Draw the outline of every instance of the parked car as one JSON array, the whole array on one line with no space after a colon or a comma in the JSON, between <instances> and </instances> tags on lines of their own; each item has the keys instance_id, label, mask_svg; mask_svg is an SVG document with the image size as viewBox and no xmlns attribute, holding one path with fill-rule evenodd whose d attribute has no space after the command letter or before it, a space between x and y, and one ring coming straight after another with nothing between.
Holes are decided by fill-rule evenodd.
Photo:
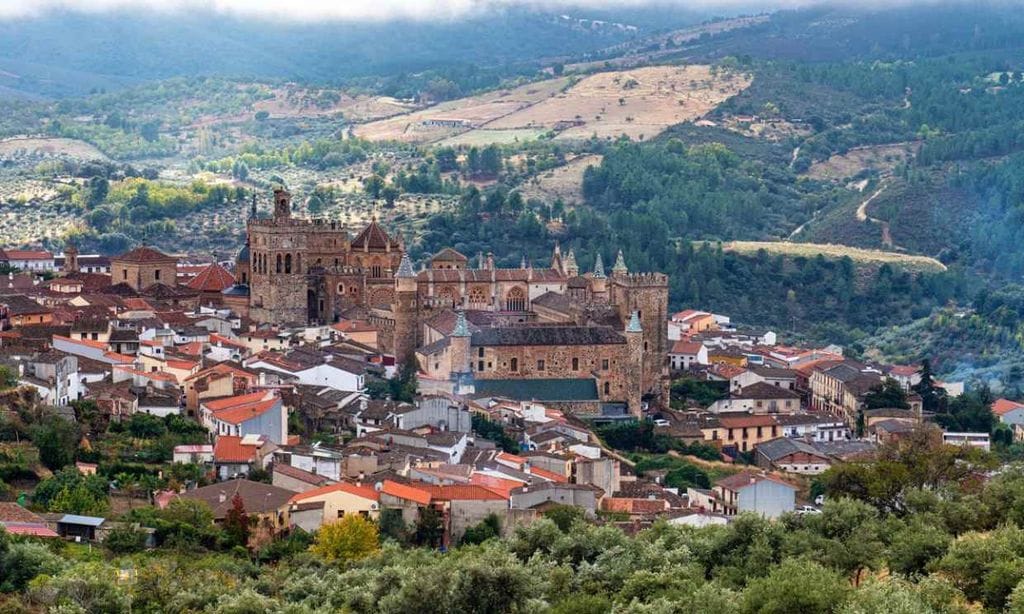
<instances>
[{"instance_id":1,"label":"parked car","mask_svg":"<svg viewBox=\"0 0 1024 614\"><path fill-rule=\"evenodd\" d=\"M820 509L814 506L810 505L799 506L795 511L798 514L820 514L822 513Z\"/></svg>"}]
</instances>

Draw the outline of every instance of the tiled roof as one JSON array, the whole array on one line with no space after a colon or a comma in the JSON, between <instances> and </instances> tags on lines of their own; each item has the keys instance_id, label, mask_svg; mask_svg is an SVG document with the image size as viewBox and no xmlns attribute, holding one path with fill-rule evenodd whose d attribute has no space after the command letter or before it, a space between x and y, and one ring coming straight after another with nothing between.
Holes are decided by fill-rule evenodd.
<instances>
[{"instance_id":1,"label":"tiled roof","mask_svg":"<svg viewBox=\"0 0 1024 614\"><path fill-rule=\"evenodd\" d=\"M234 276L218 263L211 263L191 280L188 284L188 288L204 292L220 292L225 289L234 285L235 281Z\"/></svg>"},{"instance_id":2,"label":"tiled roof","mask_svg":"<svg viewBox=\"0 0 1024 614\"><path fill-rule=\"evenodd\" d=\"M171 256L166 255L154 249L144 246L140 246L128 252L112 258L112 261L135 262L149 262L176 261L177 259Z\"/></svg>"},{"instance_id":3,"label":"tiled roof","mask_svg":"<svg viewBox=\"0 0 1024 614\"><path fill-rule=\"evenodd\" d=\"M425 485L421 488L429 493L432 499L445 501L458 500L503 500L507 499L496 492L479 485L467 484L462 484L458 485Z\"/></svg>"},{"instance_id":4,"label":"tiled roof","mask_svg":"<svg viewBox=\"0 0 1024 614\"><path fill-rule=\"evenodd\" d=\"M674 343L670 351L671 354L679 354L696 355L703 346L701 343L682 340L676 340Z\"/></svg>"},{"instance_id":5,"label":"tiled roof","mask_svg":"<svg viewBox=\"0 0 1024 614\"><path fill-rule=\"evenodd\" d=\"M334 484L320 487L295 495L290 499L289 503L295 503L336 492L342 492L369 500L375 501L379 501L379 494L374 488L369 486L352 484L347 482L341 482Z\"/></svg>"},{"instance_id":6,"label":"tiled roof","mask_svg":"<svg viewBox=\"0 0 1024 614\"><path fill-rule=\"evenodd\" d=\"M262 513L275 511L285 504L296 493L285 489L244 479L237 479L231 481L217 483L190 491L180 496L182 498L199 500L208 504L213 511L216 519L224 518L228 510L232 509L232 500L236 494L241 497L245 508L248 513Z\"/></svg>"},{"instance_id":7,"label":"tiled roof","mask_svg":"<svg viewBox=\"0 0 1024 614\"><path fill-rule=\"evenodd\" d=\"M791 484L773 476L766 474L755 473L750 471L744 471L737 474L716 481L715 484L729 490L735 491L756 482L767 480L796 489Z\"/></svg>"},{"instance_id":8,"label":"tiled roof","mask_svg":"<svg viewBox=\"0 0 1024 614\"><path fill-rule=\"evenodd\" d=\"M212 411L216 411L247 404L263 400L267 395L266 391L251 393L202 403L206 408Z\"/></svg>"},{"instance_id":9,"label":"tiled roof","mask_svg":"<svg viewBox=\"0 0 1024 614\"><path fill-rule=\"evenodd\" d=\"M353 248L359 248L366 247L378 249L386 249L391 243L391 238L374 219L368 226L361 231L351 243Z\"/></svg>"},{"instance_id":10,"label":"tiled roof","mask_svg":"<svg viewBox=\"0 0 1024 614\"><path fill-rule=\"evenodd\" d=\"M381 492L401 499L410 500L422 505L429 505L431 498L430 493L426 490L403 484L398 483L391 480L385 480L382 485Z\"/></svg>"},{"instance_id":11,"label":"tiled roof","mask_svg":"<svg viewBox=\"0 0 1024 614\"><path fill-rule=\"evenodd\" d=\"M468 262L468 257L449 247L446 247L433 256L431 260L450 262Z\"/></svg>"},{"instance_id":12,"label":"tiled roof","mask_svg":"<svg viewBox=\"0 0 1024 614\"><path fill-rule=\"evenodd\" d=\"M488 346L553 346L625 344L625 338L615 330L607 327L587 326L523 326L521 327L505 327L485 329L472 334L472 343L473 347Z\"/></svg>"},{"instance_id":13,"label":"tiled roof","mask_svg":"<svg viewBox=\"0 0 1024 614\"><path fill-rule=\"evenodd\" d=\"M759 382L743 387L741 391L733 396L733 398L744 399L800 399L800 394L792 390L764 382Z\"/></svg>"},{"instance_id":14,"label":"tiled roof","mask_svg":"<svg viewBox=\"0 0 1024 614\"><path fill-rule=\"evenodd\" d=\"M52 253L45 251L21 250L0 250L0 256L6 256L6 260L52 260L54 257Z\"/></svg>"},{"instance_id":15,"label":"tiled roof","mask_svg":"<svg viewBox=\"0 0 1024 614\"><path fill-rule=\"evenodd\" d=\"M7 522L24 522L28 523L37 522L44 522L41 517L15 503L5 502L0 502L0 523Z\"/></svg>"},{"instance_id":16,"label":"tiled roof","mask_svg":"<svg viewBox=\"0 0 1024 614\"><path fill-rule=\"evenodd\" d=\"M219 436L216 440L213 453L215 461L225 463L248 463L253 461L259 446L247 445L242 445L242 438L237 436Z\"/></svg>"},{"instance_id":17,"label":"tiled roof","mask_svg":"<svg viewBox=\"0 0 1024 614\"><path fill-rule=\"evenodd\" d=\"M999 398L992 405L992 412L997 415L1001 416L1014 410L1024 408L1024 404L1004 398Z\"/></svg>"},{"instance_id":18,"label":"tiled roof","mask_svg":"<svg viewBox=\"0 0 1024 614\"><path fill-rule=\"evenodd\" d=\"M477 397L490 396L519 400L556 401L585 401L598 399L597 382L593 379L587 378L569 379L478 379L475 383L475 393Z\"/></svg>"},{"instance_id":19,"label":"tiled roof","mask_svg":"<svg viewBox=\"0 0 1024 614\"><path fill-rule=\"evenodd\" d=\"M214 412L214 417L220 421L232 424L238 424L259 416L272 409L278 403L278 399L274 398L265 401L228 408Z\"/></svg>"},{"instance_id":20,"label":"tiled roof","mask_svg":"<svg viewBox=\"0 0 1024 614\"><path fill-rule=\"evenodd\" d=\"M286 464L274 462L273 472L307 483L315 485L322 485L330 481L328 478Z\"/></svg>"},{"instance_id":21,"label":"tiled roof","mask_svg":"<svg viewBox=\"0 0 1024 614\"><path fill-rule=\"evenodd\" d=\"M52 313L52 310L44 306L27 296L18 294L14 294L0 297L0 304L6 305L10 314L14 316Z\"/></svg>"}]
</instances>

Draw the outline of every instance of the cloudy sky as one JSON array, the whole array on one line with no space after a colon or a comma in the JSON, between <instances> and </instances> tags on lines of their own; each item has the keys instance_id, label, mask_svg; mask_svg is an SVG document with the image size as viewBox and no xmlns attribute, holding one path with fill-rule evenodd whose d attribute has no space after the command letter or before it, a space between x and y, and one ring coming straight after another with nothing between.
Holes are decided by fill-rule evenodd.
<instances>
[{"instance_id":1,"label":"cloudy sky","mask_svg":"<svg viewBox=\"0 0 1024 614\"><path fill-rule=\"evenodd\" d=\"M353 20L403 18L433 19L452 18L497 7L512 6L527 6L547 9L610 8L658 3L697 8L707 6L726 7L762 5L766 8L810 4L817 0L0 0L0 17L20 17L33 16L53 10L105 11L129 8L162 11L187 10L209 10L245 16L298 20L336 19Z\"/></svg>"}]
</instances>

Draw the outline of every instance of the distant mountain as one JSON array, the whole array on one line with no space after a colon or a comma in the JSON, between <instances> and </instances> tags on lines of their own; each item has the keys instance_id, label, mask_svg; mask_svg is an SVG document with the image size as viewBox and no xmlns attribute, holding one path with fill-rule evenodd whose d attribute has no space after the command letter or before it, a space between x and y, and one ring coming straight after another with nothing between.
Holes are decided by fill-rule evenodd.
<instances>
[{"instance_id":1,"label":"distant mountain","mask_svg":"<svg viewBox=\"0 0 1024 614\"><path fill-rule=\"evenodd\" d=\"M586 52L649 33L655 23L661 28L684 26L698 21L694 13L676 10L656 12L636 11L632 22L628 12L601 12L565 16L517 10L497 11L451 22L396 21L381 23L326 22L322 23L288 23L196 12L160 13L52 13L39 17L10 20L1 24L5 33L0 39L0 95L64 97L156 79L197 74L255 78L306 79L331 82L353 77L419 70L448 63L471 63L482 66L527 63L539 57Z\"/></svg>"}]
</instances>

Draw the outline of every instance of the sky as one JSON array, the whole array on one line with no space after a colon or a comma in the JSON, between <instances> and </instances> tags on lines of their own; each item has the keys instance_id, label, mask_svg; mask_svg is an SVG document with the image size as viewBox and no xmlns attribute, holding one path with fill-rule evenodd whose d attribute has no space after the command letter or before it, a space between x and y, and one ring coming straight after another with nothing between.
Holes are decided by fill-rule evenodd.
<instances>
[{"instance_id":1,"label":"sky","mask_svg":"<svg viewBox=\"0 0 1024 614\"><path fill-rule=\"evenodd\" d=\"M750 6L764 3L764 9L809 4L817 0L0 0L0 18L31 17L55 10L74 10L92 12L113 11L125 9L140 9L152 11L208 10L241 16L294 20L378 20L400 18L425 19L450 19L495 8L514 6L541 8L548 10L574 10L590 8L623 8L659 3L693 8Z\"/></svg>"}]
</instances>

